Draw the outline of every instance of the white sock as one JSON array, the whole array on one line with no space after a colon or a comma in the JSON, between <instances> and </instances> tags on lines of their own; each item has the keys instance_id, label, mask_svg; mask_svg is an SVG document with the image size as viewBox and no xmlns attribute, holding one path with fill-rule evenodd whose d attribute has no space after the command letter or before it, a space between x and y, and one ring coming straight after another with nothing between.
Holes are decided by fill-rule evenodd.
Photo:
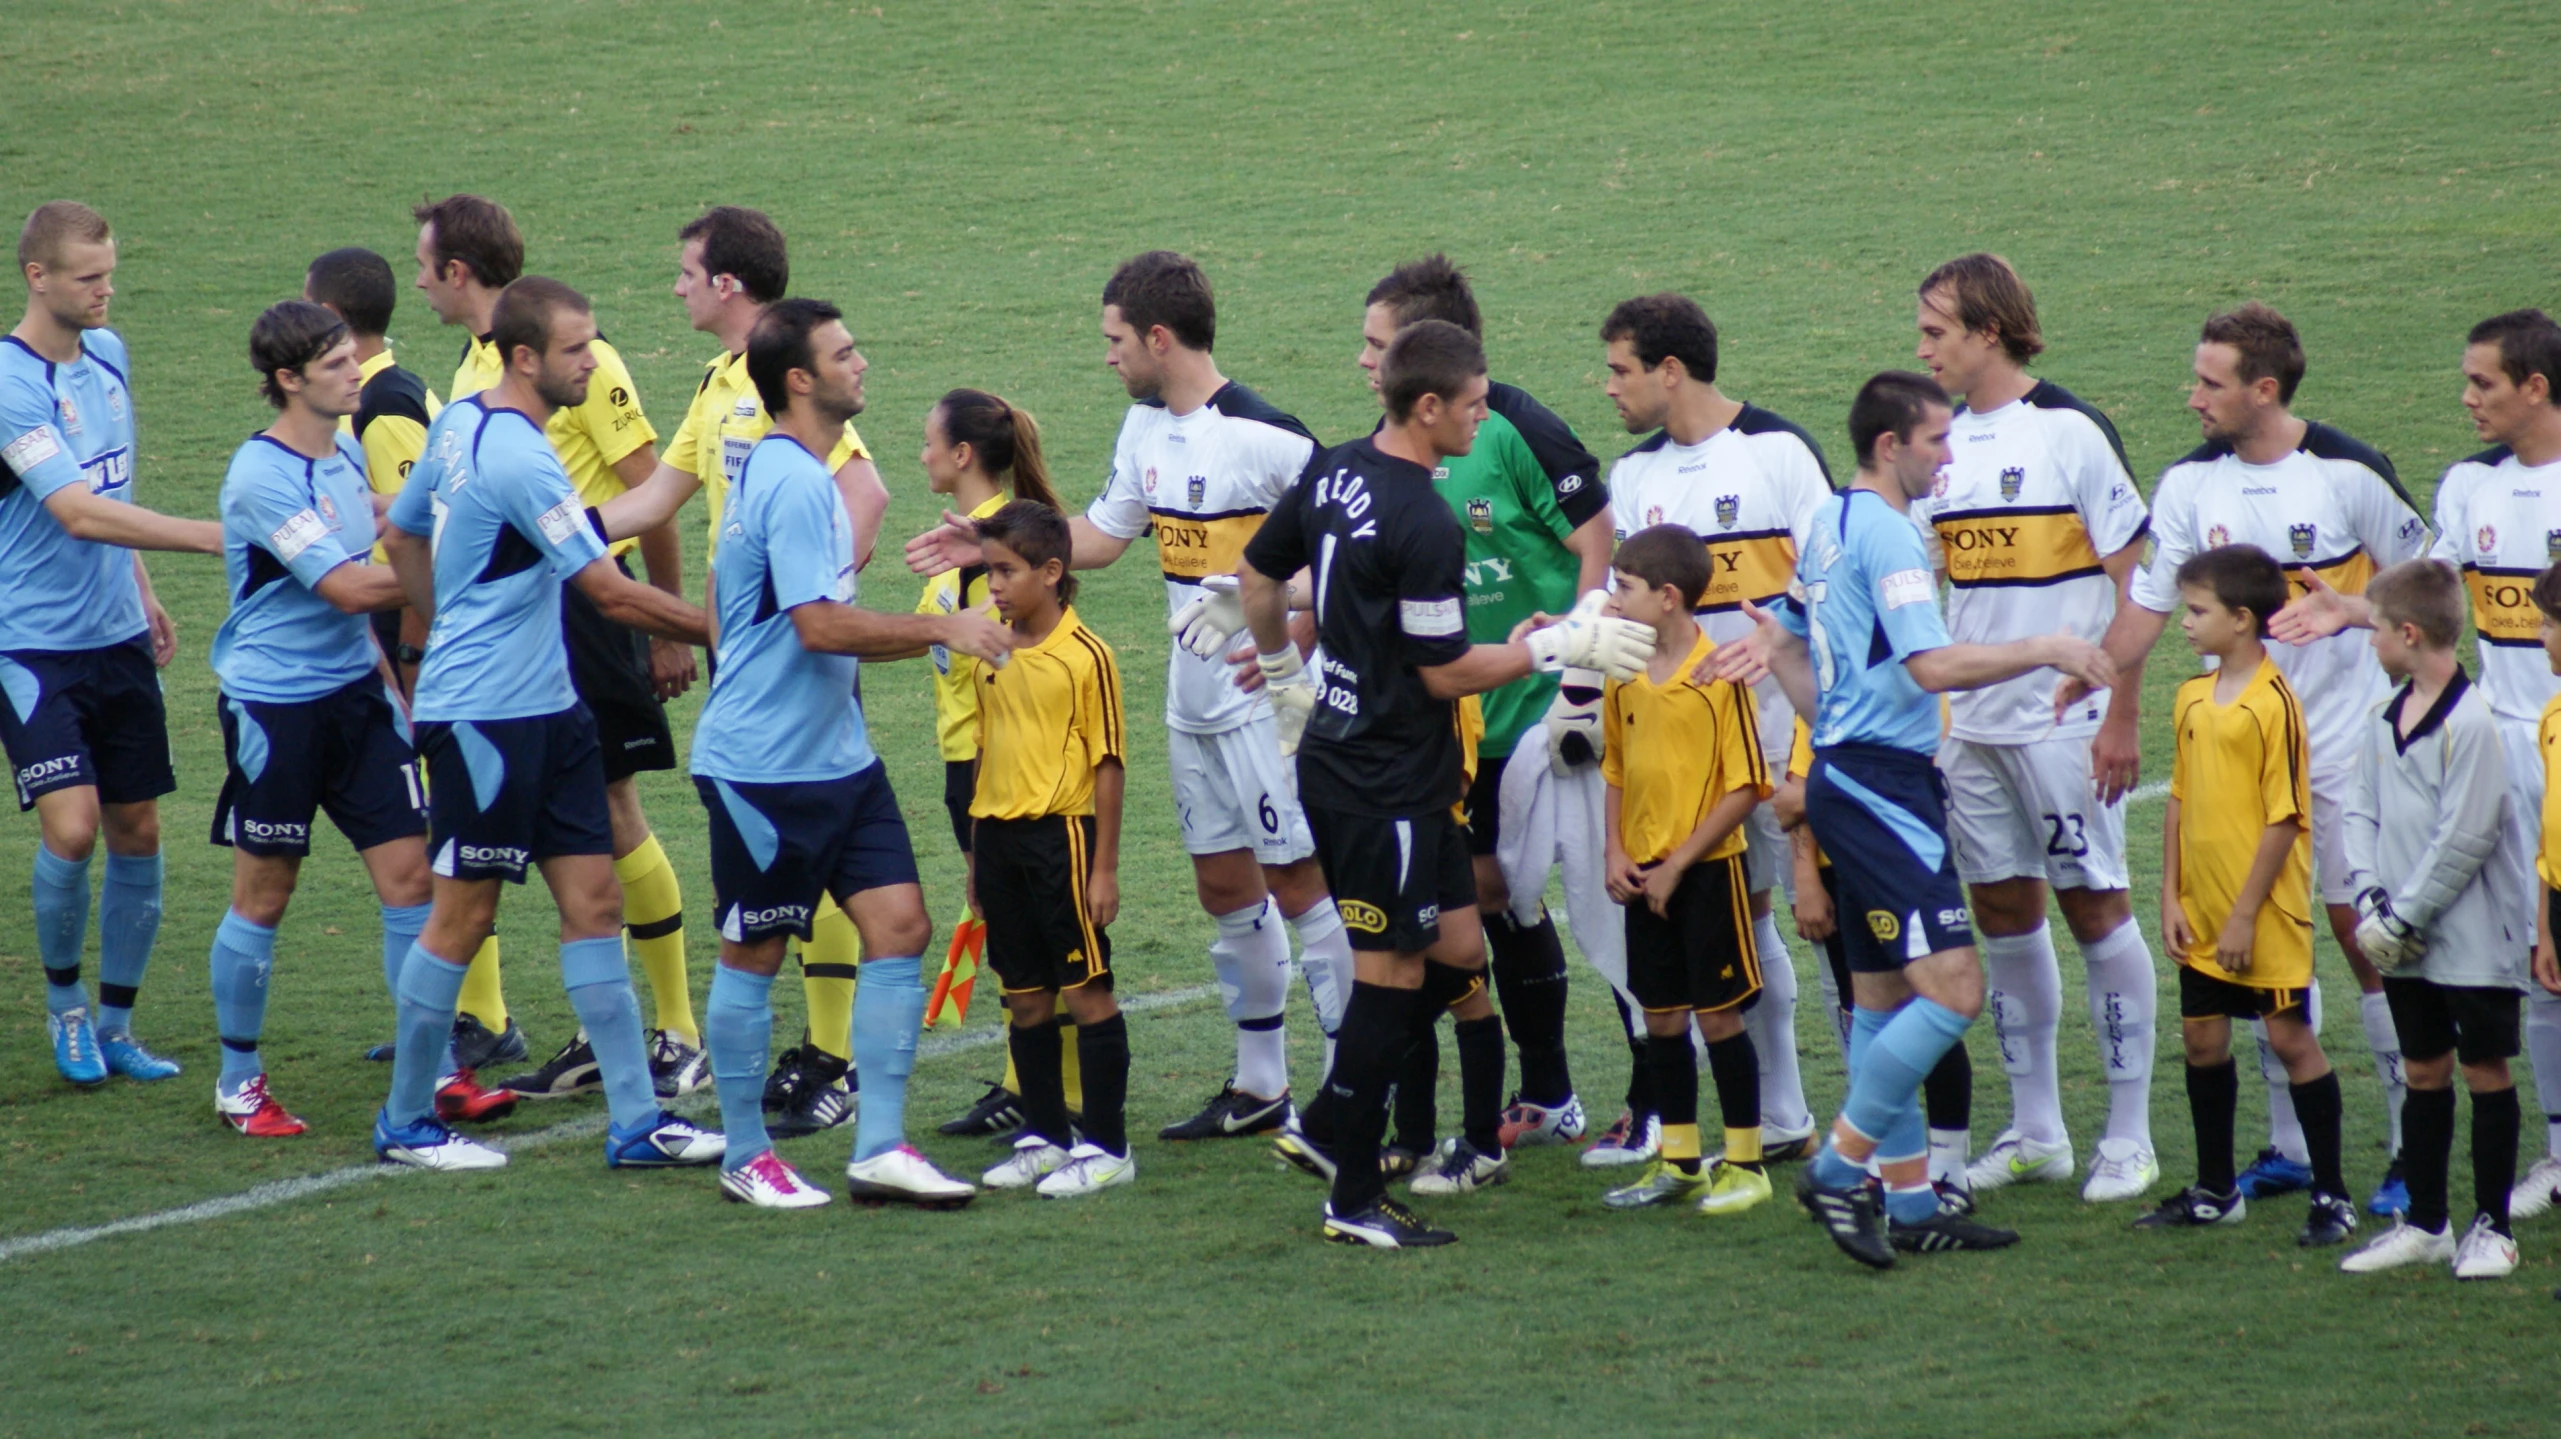
<instances>
[{"instance_id":1,"label":"white sock","mask_svg":"<svg viewBox=\"0 0 2561 1439\"><path fill-rule=\"evenodd\" d=\"M2561 1160L2561 999L2540 990L2539 986L2528 995L2523 1026L2524 1045L2532 1065L2538 1100L2547 1116L2548 1154Z\"/></svg>"},{"instance_id":2,"label":"white sock","mask_svg":"<svg viewBox=\"0 0 2561 1439\"><path fill-rule=\"evenodd\" d=\"M2402 1146L2401 1107L2406 1092L2401 1051L2387 997L2380 990L2360 995L2360 1015L2366 1040L2373 1057L2377 1077L2384 1091L2389 1133L2389 1153L2397 1158Z\"/></svg>"},{"instance_id":3,"label":"white sock","mask_svg":"<svg viewBox=\"0 0 2561 1439\"><path fill-rule=\"evenodd\" d=\"M1247 908L1216 916L1218 936L1209 949L1229 1015L1237 1024L1235 1088L1267 1099L1281 1095L1288 1089L1285 1026L1279 1022L1285 1011L1288 979L1289 942L1276 910L1267 898Z\"/></svg>"},{"instance_id":4,"label":"white sock","mask_svg":"<svg viewBox=\"0 0 2561 1439\"><path fill-rule=\"evenodd\" d=\"M1804 1132L1814 1123L1803 1094L1795 1027L1797 984L1790 951L1781 935L1773 912L1754 919L1754 936L1763 987L1758 1000L1742 1017L1757 1052L1761 1093L1761 1115L1763 1126L1789 1135Z\"/></svg>"},{"instance_id":5,"label":"white sock","mask_svg":"<svg viewBox=\"0 0 2561 1439\"><path fill-rule=\"evenodd\" d=\"M1966 1173L1970 1159L1970 1136L1967 1130L1930 1128L1928 1132L1928 1173L1932 1181L1950 1183L1962 1188L1966 1186Z\"/></svg>"},{"instance_id":6,"label":"white sock","mask_svg":"<svg viewBox=\"0 0 2561 1439\"><path fill-rule=\"evenodd\" d=\"M2248 1022L2256 1044L2258 1060L2268 1096L2269 1110L2269 1146L2296 1164L2309 1164L2308 1145L2292 1101L2290 1080L2286 1070L2267 1039L2264 1021L2254 1019Z\"/></svg>"},{"instance_id":7,"label":"white sock","mask_svg":"<svg viewBox=\"0 0 2561 1439\"><path fill-rule=\"evenodd\" d=\"M1348 937L1333 901L1325 896L1288 921L1301 946L1300 969L1324 1036L1325 1071L1331 1071L1336 1036L1354 979L1354 964Z\"/></svg>"},{"instance_id":8,"label":"white sock","mask_svg":"<svg viewBox=\"0 0 2561 1439\"><path fill-rule=\"evenodd\" d=\"M2040 923L2034 930L2021 936L1984 936L1980 944L1990 989L1989 997L2003 1066L2010 1078L2013 1106L2012 1127L2023 1137L2044 1146L2067 1141L2061 1108L2055 1045L2062 999L2058 966L2048 924Z\"/></svg>"},{"instance_id":9,"label":"white sock","mask_svg":"<svg viewBox=\"0 0 2561 1439\"><path fill-rule=\"evenodd\" d=\"M2138 924L2132 918L2102 939L2081 946L2087 974L2087 997L2099 1049L2102 1071L2109 1087L2109 1110L2104 1137L2132 1141L2148 1150L2152 1145L2149 1107L2160 988L2152 954Z\"/></svg>"}]
</instances>

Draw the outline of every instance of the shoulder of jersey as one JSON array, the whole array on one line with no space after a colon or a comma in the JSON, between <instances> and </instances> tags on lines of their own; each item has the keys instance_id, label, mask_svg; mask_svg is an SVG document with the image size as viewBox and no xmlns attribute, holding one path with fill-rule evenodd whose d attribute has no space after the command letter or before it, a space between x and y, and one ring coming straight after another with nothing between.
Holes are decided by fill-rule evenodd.
<instances>
[{"instance_id":1,"label":"shoulder of jersey","mask_svg":"<svg viewBox=\"0 0 2561 1439\"><path fill-rule=\"evenodd\" d=\"M1837 489L1820 446L1806 430L1781 416L1746 402L1731 427L1737 432L1746 435L1786 434L1794 436L1812 456L1827 485Z\"/></svg>"},{"instance_id":2,"label":"shoulder of jersey","mask_svg":"<svg viewBox=\"0 0 2561 1439\"><path fill-rule=\"evenodd\" d=\"M365 472L367 460L360 444L353 436L340 433L334 436L338 455L354 467L360 475Z\"/></svg>"},{"instance_id":3,"label":"shoulder of jersey","mask_svg":"<svg viewBox=\"0 0 2561 1439\"><path fill-rule=\"evenodd\" d=\"M723 353L705 361L703 374L698 382L696 393L697 397L707 391L718 374L727 354Z\"/></svg>"},{"instance_id":4,"label":"shoulder of jersey","mask_svg":"<svg viewBox=\"0 0 2561 1439\"><path fill-rule=\"evenodd\" d=\"M83 345L89 354L117 376L118 380L127 382L128 349L120 333L112 329L101 328L87 332L83 337Z\"/></svg>"},{"instance_id":5,"label":"shoulder of jersey","mask_svg":"<svg viewBox=\"0 0 2561 1439\"><path fill-rule=\"evenodd\" d=\"M1298 419L1268 402L1248 387L1231 380L1211 397L1209 405L1219 413L1230 418L1254 421L1298 436L1315 445L1315 437Z\"/></svg>"},{"instance_id":6,"label":"shoulder of jersey","mask_svg":"<svg viewBox=\"0 0 2561 1439\"><path fill-rule=\"evenodd\" d=\"M2221 440L2207 440L2181 457L2164 470L2164 477L2186 466L2210 464L2235 453L2229 442Z\"/></svg>"},{"instance_id":7,"label":"shoulder of jersey","mask_svg":"<svg viewBox=\"0 0 2561 1439\"><path fill-rule=\"evenodd\" d=\"M358 409L352 419L353 428L360 437L373 419L388 415L413 419L423 425L429 421L426 405L427 390L420 376L394 363L380 371L365 383L360 393Z\"/></svg>"},{"instance_id":8,"label":"shoulder of jersey","mask_svg":"<svg viewBox=\"0 0 2561 1439\"><path fill-rule=\"evenodd\" d=\"M2449 471L2467 466L2478 466L2484 469L2494 469L2512 457L2514 453L2509 446L2499 445L2464 458L2449 467Z\"/></svg>"},{"instance_id":9,"label":"shoulder of jersey","mask_svg":"<svg viewBox=\"0 0 2561 1439\"><path fill-rule=\"evenodd\" d=\"M1632 459L1638 455L1660 451L1670 443L1668 430L1658 430L1622 452L1617 459L1622 462Z\"/></svg>"},{"instance_id":10,"label":"shoulder of jersey","mask_svg":"<svg viewBox=\"0 0 2561 1439\"><path fill-rule=\"evenodd\" d=\"M1568 424L1548 407L1520 387L1500 382L1491 382L1487 398L1489 411L1525 434L1537 432L1580 447L1579 441Z\"/></svg>"},{"instance_id":11,"label":"shoulder of jersey","mask_svg":"<svg viewBox=\"0 0 2561 1439\"><path fill-rule=\"evenodd\" d=\"M2417 506L2403 487L2389 458L2380 450L2364 443L2329 425L2319 422L2308 422L2300 449L2317 459L2349 462L2362 466L2384 481L2405 504L2415 510Z\"/></svg>"},{"instance_id":12,"label":"shoulder of jersey","mask_svg":"<svg viewBox=\"0 0 2561 1439\"><path fill-rule=\"evenodd\" d=\"M2040 379L2024 399L2030 407L2042 410L2068 410L2082 415L2096 426L2129 474L2131 467L2125 448L2113 424L2103 412L2049 379Z\"/></svg>"}]
</instances>

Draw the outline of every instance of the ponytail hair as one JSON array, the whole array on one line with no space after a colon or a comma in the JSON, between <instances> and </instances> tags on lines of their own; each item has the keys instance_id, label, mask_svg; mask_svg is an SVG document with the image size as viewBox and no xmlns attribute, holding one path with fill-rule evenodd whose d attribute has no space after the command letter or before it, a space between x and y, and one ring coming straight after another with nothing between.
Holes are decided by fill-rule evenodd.
<instances>
[{"instance_id":1,"label":"ponytail hair","mask_svg":"<svg viewBox=\"0 0 2561 1439\"><path fill-rule=\"evenodd\" d=\"M969 445L987 473L1005 482L1016 500L1032 500L1062 514L1065 510L1046 467L1037 424L1029 413L1019 410L997 395L978 389L960 388L949 391L938 403L947 442Z\"/></svg>"}]
</instances>

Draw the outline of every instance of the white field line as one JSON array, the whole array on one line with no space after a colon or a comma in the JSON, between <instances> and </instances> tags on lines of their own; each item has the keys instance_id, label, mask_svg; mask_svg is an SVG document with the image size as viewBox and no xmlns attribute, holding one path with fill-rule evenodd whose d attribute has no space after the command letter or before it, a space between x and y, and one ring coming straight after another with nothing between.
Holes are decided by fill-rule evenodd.
<instances>
[{"instance_id":1,"label":"white field line","mask_svg":"<svg viewBox=\"0 0 2561 1439\"><path fill-rule=\"evenodd\" d=\"M370 1181L421 1172L403 1166L374 1163L260 1184L238 1193L98 1225L66 1227L0 1242L0 1262L77 1247L105 1239L212 1220L283 1204ZM486 1140L489 1146L512 1155L603 1134L608 1120L600 1113L523 1134ZM918 1060L933 1059L987 1047L1001 1042L1004 1030L1000 1026L957 1035L924 1037L918 1047ZM1133 1014L1180 1007L1216 995L1216 985L1201 985L1132 997L1122 1001L1122 1012ZM707 1110L713 1106L707 1099L692 1099L674 1107L681 1112Z\"/></svg>"}]
</instances>

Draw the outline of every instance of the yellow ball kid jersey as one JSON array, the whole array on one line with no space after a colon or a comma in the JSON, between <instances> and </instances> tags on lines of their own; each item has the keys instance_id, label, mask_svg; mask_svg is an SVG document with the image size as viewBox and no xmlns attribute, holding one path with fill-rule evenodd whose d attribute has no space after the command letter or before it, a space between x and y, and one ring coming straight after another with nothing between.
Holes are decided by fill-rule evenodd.
<instances>
[{"instance_id":1,"label":"yellow ball kid jersey","mask_svg":"<svg viewBox=\"0 0 2561 1439\"><path fill-rule=\"evenodd\" d=\"M1691 674L1715 647L1703 628L1669 682L1658 685L1646 675L1606 685L1603 702L1603 778L1620 792L1621 845L1634 862L1647 865L1665 858L1689 836L1712 806L1734 789L1751 788L1757 800L1766 799L1773 787L1758 733L1752 696L1725 680L1698 683ZM1748 844L1741 825L1699 858L1713 861L1744 852Z\"/></svg>"},{"instance_id":2,"label":"yellow ball kid jersey","mask_svg":"<svg viewBox=\"0 0 2561 1439\"><path fill-rule=\"evenodd\" d=\"M599 506L623 494L627 487L612 466L658 437L646 418L629 371L614 347L600 337L591 347L597 361L584 402L555 412L546 425L546 434L583 505ZM494 387L504 378L505 365L494 344L484 336L467 346L455 373L450 394L455 401ZM636 536L612 544L608 552L620 557L638 544Z\"/></svg>"},{"instance_id":3,"label":"yellow ball kid jersey","mask_svg":"<svg viewBox=\"0 0 2561 1439\"><path fill-rule=\"evenodd\" d=\"M2300 989L2311 983L2312 966L2309 740L2299 701L2271 659L2263 659L2240 696L2229 705L2215 702L2215 673L2194 676L2178 688L2173 707L2176 747L2170 794L2181 804L2179 903L2196 940L2179 962L2227 982L2261 989ZM2250 970L2232 974L2215 962L2216 943L2270 824L2289 819L2299 826L2283 867L2257 918Z\"/></svg>"},{"instance_id":4,"label":"yellow ball kid jersey","mask_svg":"<svg viewBox=\"0 0 2561 1439\"><path fill-rule=\"evenodd\" d=\"M951 653L946 646L936 644L928 652L936 673L934 686L939 754L947 763L977 758L980 746L976 681L982 664L973 657ZM916 614L947 615L965 610L992 615L984 566L972 566L939 574L928 580L915 610ZM1008 503L1011 497L1001 492L969 511L971 519L983 519Z\"/></svg>"},{"instance_id":5,"label":"yellow ball kid jersey","mask_svg":"<svg viewBox=\"0 0 2561 1439\"><path fill-rule=\"evenodd\" d=\"M1125 755L1124 718L1116 658L1108 645L1083 626L1071 606L1042 642L1013 650L1001 668L980 667L977 684L982 749L971 813L975 818L1024 819L1055 815L1085 816L1094 813L1093 773L1096 765Z\"/></svg>"},{"instance_id":6,"label":"yellow ball kid jersey","mask_svg":"<svg viewBox=\"0 0 2561 1439\"><path fill-rule=\"evenodd\" d=\"M2561 694L2557 694L2543 707L2538 728L2538 748L2545 777L2536 858L2537 873L2544 886L2561 889L2561 784L2556 784L2553 771L2556 759L2561 759Z\"/></svg>"},{"instance_id":7,"label":"yellow ball kid jersey","mask_svg":"<svg viewBox=\"0 0 2561 1439\"><path fill-rule=\"evenodd\" d=\"M705 374L684 418L661 458L671 467L697 476L703 486L708 510L708 554L716 552L727 490L743 466L747 455L771 427L771 421L749 375L743 353L724 352L706 364ZM852 458L873 458L849 420L842 438L823 461L832 474Z\"/></svg>"}]
</instances>

